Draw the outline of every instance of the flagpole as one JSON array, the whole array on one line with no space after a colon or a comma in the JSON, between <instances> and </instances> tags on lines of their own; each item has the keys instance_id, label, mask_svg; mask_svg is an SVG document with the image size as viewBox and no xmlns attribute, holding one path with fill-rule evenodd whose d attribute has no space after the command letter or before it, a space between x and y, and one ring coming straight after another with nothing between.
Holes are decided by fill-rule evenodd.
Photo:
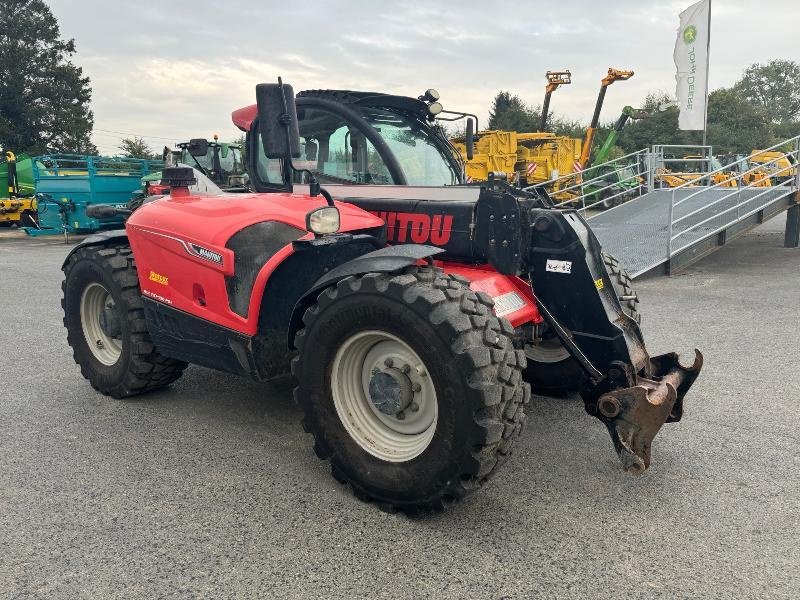
<instances>
[{"instance_id":1,"label":"flagpole","mask_svg":"<svg viewBox=\"0 0 800 600\"><path fill-rule=\"evenodd\" d=\"M710 45L711 23L711 0L708 0L708 11L707 34L706 68L705 102L703 137L702 145L707 146L707 134L708 112L709 81L710 73Z\"/></svg>"}]
</instances>

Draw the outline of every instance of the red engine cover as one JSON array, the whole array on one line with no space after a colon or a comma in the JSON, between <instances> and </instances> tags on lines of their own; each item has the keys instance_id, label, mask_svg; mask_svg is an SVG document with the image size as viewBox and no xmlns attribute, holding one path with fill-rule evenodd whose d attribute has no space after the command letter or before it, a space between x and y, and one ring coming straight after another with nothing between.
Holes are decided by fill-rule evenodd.
<instances>
[{"instance_id":1,"label":"red engine cover","mask_svg":"<svg viewBox=\"0 0 800 600\"><path fill-rule=\"evenodd\" d=\"M256 334L259 309L265 284L270 274L293 250L289 243L272 256L257 275L247 317L242 317L230 309L224 276L234 274L233 252L224 246L232 236L249 225L267 221L276 221L304 230L306 213L325 204L324 198L290 193L230 194L215 197L178 194L146 203L127 220L126 228L136 260L141 290L145 296L219 325L250 335ZM350 204L336 202L341 215L341 231L345 232L379 227L384 223L379 218Z\"/></svg>"}]
</instances>

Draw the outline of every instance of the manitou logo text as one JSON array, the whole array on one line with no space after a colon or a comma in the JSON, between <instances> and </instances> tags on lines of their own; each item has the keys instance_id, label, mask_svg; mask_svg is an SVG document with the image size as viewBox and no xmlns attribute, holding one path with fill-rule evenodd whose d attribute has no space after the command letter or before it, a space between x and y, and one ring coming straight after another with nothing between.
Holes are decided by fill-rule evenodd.
<instances>
[{"instance_id":1,"label":"manitou logo text","mask_svg":"<svg viewBox=\"0 0 800 600\"><path fill-rule=\"evenodd\" d=\"M213 262L217 264L222 264L223 260L222 255L218 253L195 244L190 244L193 254L205 260Z\"/></svg>"},{"instance_id":2,"label":"manitou logo text","mask_svg":"<svg viewBox=\"0 0 800 600\"><path fill-rule=\"evenodd\" d=\"M453 221L453 216L445 215L433 215L386 211L370 211L375 215L384 220L387 226L387 241L404 243L409 242L418 244L429 243L440 246L447 244L451 237Z\"/></svg>"}]
</instances>

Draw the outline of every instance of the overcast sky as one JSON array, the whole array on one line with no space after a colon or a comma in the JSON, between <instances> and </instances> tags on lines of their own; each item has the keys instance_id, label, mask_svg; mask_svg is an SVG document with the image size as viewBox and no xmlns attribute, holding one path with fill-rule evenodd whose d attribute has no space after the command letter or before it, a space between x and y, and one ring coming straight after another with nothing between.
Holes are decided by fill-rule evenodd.
<instances>
[{"instance_id":1,"label":"overcast sky","mask_svg":"<svg viewBox=\"0 0 800 600\"><path fill-rule=\"evenodd\" d=\"M64 37L76 38L76 61L92 79L96 145L103 153L114 153L122 133L144 136L153 148L191 137L209 137L216 132L225 140L238 136L229 118L233 109L254 103L254 85L281 76L298 90L312 88L362 89L417 96L428 87L439 89L445 108L476 112L484 125L489 103L499 89L511 90L532 105L542 102L545 71L571 69L574 83L555 92L551 107L558 114L589 121L601 78L609 66L636 71L634 78L610 87L601 120L612 121L625 104L637 105L649 90L674 91L673 47L680 11L693 2L644 0L582 0L495 2L480 0L404 2L321 0L314 1L186 0L111 2L96 0L49 0ZM732 84L747 64L777 58L800 60L797 26L800 21L800 0L713 0L711 89Z\"/></svg>"}]
</instances>

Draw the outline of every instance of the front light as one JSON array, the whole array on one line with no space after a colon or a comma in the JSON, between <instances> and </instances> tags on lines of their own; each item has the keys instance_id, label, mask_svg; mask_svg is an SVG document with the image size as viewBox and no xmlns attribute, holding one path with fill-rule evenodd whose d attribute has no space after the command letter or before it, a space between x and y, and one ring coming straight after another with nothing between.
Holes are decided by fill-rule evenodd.
<instances>
[{"instance_id":1,"label":"front light","mask_svg":"<svg viewBox=\"0 0 800 600\"><path fill-rule=\"evenodd\" d=\"M438 102L432 102L428 107L428 111L430 115L434 115L438 114L442 112L443 108L442 104Z\"/></svg>"},{"instance_id":2,"label":"front light","mask_svg":"<svg viewBox=\"0 0 800 600\"><path fill-rule=\"evenodd\" d=\"M332 234L338 232L340 225L340 216L338 208L331 206L325 206L313 210L306 215L306 229L311 232L317 235Z\"/></svg>"}]
</instances>

